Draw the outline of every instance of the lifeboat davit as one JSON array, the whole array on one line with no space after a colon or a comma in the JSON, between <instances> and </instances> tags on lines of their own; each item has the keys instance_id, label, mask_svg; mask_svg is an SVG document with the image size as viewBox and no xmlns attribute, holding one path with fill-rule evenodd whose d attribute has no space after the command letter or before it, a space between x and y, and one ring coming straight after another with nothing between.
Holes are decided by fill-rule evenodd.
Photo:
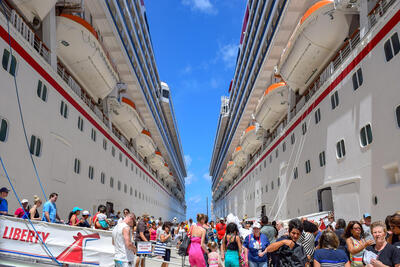
<instances>
[{"instance_id":1,"label":"lifeboat davit","mask_svg":"<svg viewBox=\"0 0 400 267\"><path fill-rule=\"evenodd\" d=\"M316 77L340 47L348 35L348 31L350 26L350 18L344 12L335 8L334 0L324 0L316 3L308 9L295 29L283 53L278 66L278 71L280 75L290 88L303 94Z\"/></svg>"},{"instance_id":2,"label":"lifeboat davit","mask_svg":"<svg viewBox=\"0 0 400 267\"><path fill-rule=\"evenodd\" d=\"M238 175L240 171L240 168L237 167L233 161L229 161L226 168L226 172L225 177L228 182Z\"/></svg>"},{"instance_id":3,"label":"lifeboat davit","mask_svg":"<svg viewBox=\"0 0 400 267\"><path fill-rule=\"evenodd\" d=\"M287 112L288 110L288 89L285 82L271 84L264 93L257 106L255 114L255 118L258 123L266 130L273 128Z\"/></svg>"},{"instance_id":4,"label":"lifeboat davit","mask_svg":"<svg viewBox=\"0 0 400 267\"><path fill-rule=\"evenodd\" d=\"M98 39L97 33L91 25L83 19L74 15L62 14L57 17L57 53L68 68L74 75L85 87L91 96L97 101L98 98L102 99L108 95L115 87L118 80L118 75L101 44Z\"/></svg>"},{"instance_id":5,"label":"lifeboat davit","mask_svg":"<svg viewBox=\"0 0 400 267\"><path fill-rule=\"evenodd\" d=\"M257 124L250 126L246 129L241 137L241 146L244 152L247 154L253 155L261 146L263 143L264 136L266 131L262 129L258 123Z\"/></svg>"},{"instance_id":6,"label":"lifeboat davit","mask_svg":"<svg viewBox=\"0 0 400 267\"><path fill-rule=\"evenodd\" d=\"M247 161L247 155L240 146L238 146L233 153L232 156L233 161L237 167L242 168L246 165Z\"/></svg>"},{"instance_id":7,"label":"lifeboat davit","mask_svg":"<svg viewBox=\"0 0 400 267\"><path fill-rule=\"evenodd\" d=\"M144 158L148 157L154 153L155 153L155 147L156 147L151 137L151 136L150 132L146 130L142 130L141 134L138 135L135 140L138 153Z\"/></svg>"},{"instance_id":8,"label":"lifeboat davit","mask_svg":"<svg viewBox=\"0 0 400 267\"><path fill-rule=\"evenodd\" d=\"M110 98L110 106L113 113L112 114L111 119L126 136L130 138L135 138L139 134L140 134L143 129L143 123L140 118L137 112L136 107L134 103L130 97L126 94L121 94L118 100L115 96Z\"/></svg>"},{"instance_id":9,"label":"lifeboat davit","mask_svg":"<svg viewBox=\"0 0 400 267\"><path fill-rule=\"evenodd\" d=\"M24 15L28 20L29 22L33 21L35 17L37 17L42 21L56 4L57 0L14 0L13 2Z\"/></svg>"},{"instance_id":10,"label":"lifeboat davit","mask_svg":"<svg viewBox=\"0 0 400 267\"><path fill-rule=\"evenodd\" d=\"M155 153L149 156L148 159L149 165L155 170L160 170L164 165L164 160L160 151L155 151Z\"/></svg>"}]
</instances>

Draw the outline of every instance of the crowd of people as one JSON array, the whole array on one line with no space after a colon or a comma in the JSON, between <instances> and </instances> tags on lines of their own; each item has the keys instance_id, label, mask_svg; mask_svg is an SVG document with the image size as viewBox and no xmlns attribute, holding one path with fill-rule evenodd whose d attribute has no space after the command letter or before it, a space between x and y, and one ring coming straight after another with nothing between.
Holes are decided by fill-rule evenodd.
<instances>
[{"instance_id":1,"label":"crowd of people","mask_svg":"<svg viewBox=\"0 0 400 267\"><path fill-rule=\"evenodd\" d=\"M34 196L32 207L27 199L21 199L21 206L15 210L14 216L23 219L39 220L55 223L66 223L71 226L88 227L104 230L112 230L113 242L115 249L115 265L119 267L131 266L144 267L147 255L137 253L138 242L154 242L153 254L162 261L161 267L168 267L171 255L171 248L175 246L189 256L189 265L199 267L268 267L266 266L283 267L290 266L297 267L358 267L362 266L373 267L400 267L400 212L386 217L384 221L373 221L370 214L365 213L361 219L347 222L343 219L335 220L333 213L317 222L306 218L293 219L288 222L274 221L270 223L267 216L262 216L261 220L249 220L245 218L241 221L235 216L231 214L224 218L220 218L217 223L210 221L206 214L198 214L196 223L191 219L180 223L175 217L171 222L163 222L162 218L155 219L147 214L137 217L127 208L115 215L103 205L99 206L97 212L92 217L89 212L78 207L73 208L65 222L59 216L56 205L58 194L53 192L44 204L39 197ZM9 190L3 186L0 190L0 215L9 215L7 198ZM38 212L43 203L42 213Z\"/></svg>"}]
</instances>

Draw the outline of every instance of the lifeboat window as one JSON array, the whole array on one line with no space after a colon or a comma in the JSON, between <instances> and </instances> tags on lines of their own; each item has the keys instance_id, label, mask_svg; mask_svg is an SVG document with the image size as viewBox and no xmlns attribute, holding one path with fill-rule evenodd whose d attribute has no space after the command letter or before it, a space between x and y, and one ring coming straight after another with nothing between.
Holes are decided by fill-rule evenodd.
<instances>
[{"instance_id":1,"label":"lifeboat window","mask_svg":"<svg viewBox=\"0 0 400 267\"><path fill-rule=\"evenodd\" d=\"M107 141L104 137L103 139L103 149L106 150L107 150Z\"/></svg>"},{"instance_id":2,"label":"lifeboat window","mask_svg":"<svg viewBox=\"0 0 400 267\"><path fill-rule=\"evenodd\" d=\"M95 143L96 141L96 134L97 136L96 130L92 128L91 133L91 138Z\"/></svg>"},{"instance_id":3,"label":"lifeboat window","mask_svg":"<svg viewBox=\"0 0 400 267\"><path fill-rule=\"evenodd\" d=\"M64 118L68 118L68 105L63 101L61 101L60 109L60 113Z\"/></svg>"},{"instance_id":4,"label":"lifeboat window","mask_svg":"<svg viewBox=\"0 0 400 267\"><path fill-rule=\"evenodd\" d=\"M322 167L325 166L326 162L325 156L325 152L323 150L319 155L320 166Z\"/></svg>"},{"instance_id":5,"label":"lifeboat window","mask_svg":"<svg viewBox=\"0 0 400 267\"><path fill-rule=\"evenodd\" d=\"M397 105L396 112L397 124L400 129L400 104L398 107Z\"/></svg>"},{"instance_id":6,"label":"lifeboat window","mask_svg":"<svg viewBox=\"0 0 400 267\"><path fill-rule=\"evenodd\" d=\"M40 138L39 138L34 135L31 136L30 145L30 153L35 156L39 157L41 153L41 147L42 143Z\"/></svg>"},{"instance_id":7,"label":"lifeboat window","mask_svg":"<svg viewBox=\"0 0 400 267\"><path fill-rule=\"evenodd\" d=\"M113 157L115 157L115 147L112 147L111 152Z\"/></svg>"},{"instance_id":8,"label":"lifeboat window","mask_svg":"<svg viewBox=\"0 0 400 267\"><path fill-rule=\"evenodd\" d=\"M105 184L105 174L103 171L101 174L100 180L101 184Z\"/></svg>"},{"instance_id":9,"label":"lifeboat window","mask_svg":"<svg viewBox=\"0 0 400 267\"><path fill-rule=\"evenodd\" d=\"M389 61L396 55L400 52L400 43L399 38L397 32L393 34L390 39L387 40L384 44L384 49L387 62L388 61ZM3 62L3 68L4 66L4 60Z\"/></svg>"},{"instance_id":10,"label":"lifeboat window","mask_svg":"<svg viewBox=\"0 0 400 267\"><path fill-rule=\"evenodd\" d=\"M339 100L338 91L335 91L331 96L331 101L332 109L335 109L339 104Z\"/></svg>"},{"instance_id":11,"label":"lifeboat window","mask_svg":"<svg viewBox=\"0 0 400 267\"><path fill-rule=\"evenodd\" d=\"M84 123L83 119L79 116L78 119L78 124L77 125L79 130L82 131L83 131L83 127Z\"/></svg>"},{"instance_id":12,"label":"lifeboat window","mask_svg":"<svg viewBox=\"0 0 400 267\"><path fill-rule=\"evenodd\" d=\"M307 160L305 163L306 173L310 173L311 171L311 167L310 160Z\"/></svg>"},{"instance_id":13,"label":"lifeboat window","mask_svg":"<svg viewBox=\"0 0 400 267\"><path fill-rule=\"evenodd\" d=\"M362 85L363 81L362 69L360 68L353 74L352 78L353 84L353 89L356 90Z\"/></svg>"},{"instance_id":14,"label":"lifeboat window","mask_svg":"<svg viewBox=\"0 0 400 267\"><path fill-rule=\"evenodd\" d=\"M8 122L4 119L0 118L0 142L5 142L7 138L8 132Z\"/></svg>"},{"instance_id":15,"label":"lifeboat window","mask_svg":"<svg viewBox=\"0 0 400 267\"><path fill-rule=\"evenodd\" d=\"M283 142L282 147L283 152L287 151L286 150L286 142Z\"/></svg>"},{"instance_id":16,"label":"lifeboat window","mask_svg":"<svg viewBox=\"0 0 400 267\"><path fill-rule=\"evenodd\" d=\"M298 177L298 168L296 168L298 167L294 168L293 177L295 179L299 178Z\"/></svg>"},{"instance_id":17,"label":"lifeboat window","mask_svg":"<svg viewBox=\"0 0 400 267\"><path fill-rule=\"evenodd\" d=\"M77 174L81 173L80 172L80 160L76 158L75 157L74 166L74 172Z\"/></svg>"},{"instance_id":18,"label":"lifeboat window","mask_svg":"<svg viewBox=\"0 0 400 267\"><path fill-rule=\"evenodd\" d=\"M307 131L307 125L305 121L302 125L302 134L305 135Z\"/></svg>"},{"instance_id":19,"label":"lifeboat window","mask_svg":"<svg viewBox=\"0 0 400 267\"><path fill-rule=\"evenodd\" d=\"M291 144L293 145L295 142L295 136L294 132L291 136Z\"/></svg>"},{"instance_id":20,"label":"lifeboat window","mask_svg":"<svg viewBox=\"0 0 400 267\"><path fill-rule=\"evenodd\" d=\"M89 166L88 175L89 179L93 180L94 174L94 167L93 166Z\"/></svg>"},{"instance_id":21,"label":"lifeboat window","mask_svg":"<svg viewBox=\"0 0 400 267\"><path fill-rule=\"evenodd\" d=\"M38 97L42 99L42 100L46 102L47 100L47 89L46 85L43 84L41 80L39 80L38 83L37 89L37 93Z\"/></svg>"},{"instance_id":22,"label":"lifeboat window","mask_svg":"<svg viewBox=\"0 0 400 267\"><path fill-rule=\"evenodd\" d=\"M11 61L10 63L10 52L6 49L3 50L2 64L3 68L7 71L13 76L15 76L17 61L15 56L13 55L12 54Z\"/></svg>"},{"instance_id":23,"label":"lifeboat window","mask_svg":"<svg viewBox=\"0 0 400 267\"><path fill-rule=\"evenodd\" d=\"M367 145L371 144L373 139L372 135L372 131L371 126L372 125L368 124L367 125L361 128L360 133L360 139L361 145L362 147L366 147Z\"/></svg>"},{"instance_id":24,"label":"lifeboat window","mask_svg":"<svg viewBox=\"0 0 400 267\"><path fill-rule=\"evenodd\" d=\"M344 157L346 153L345 148L345 144L343 139L338 142L337 143L336 147L337 151L337 158L340 159Z\"/></svg>"},{"instance_id":25,"label":"lifeboat window","mask_svg":"<svg viewBox=\"0 0 400 267\"><path fill-rule=\"evenodd\" d=\"M320 108L318 108L315 112L315 124L318 124L319 123L321 119L321 115Z\"/></svg>"},{"instance_id":26,"label":"lifeboat window","mask_svg":"<svg viewBox=\"0 0 400 267\"><path fill-rule=\"evenodd\" d=\"M113 188L114 186L114 178L112 177L110 177L110 187Z\"/></svg>"}]
</instances>

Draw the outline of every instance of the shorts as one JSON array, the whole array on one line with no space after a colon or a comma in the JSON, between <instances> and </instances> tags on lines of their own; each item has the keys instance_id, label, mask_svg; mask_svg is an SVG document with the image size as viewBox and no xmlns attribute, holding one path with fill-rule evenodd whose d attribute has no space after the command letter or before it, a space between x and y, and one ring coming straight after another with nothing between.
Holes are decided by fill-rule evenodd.
<instances>
[{"instance_id":1,"label":"shorts","mask_svg":"<svg viewBox=\"0 0 400 267\"><path fill-rule=\"evenodd\" d=\"M164 261L168 261L169 262L170 261L171 249L166 249L165 252L165 256L163 256Z\"/></svg>"},{"instance_id":2,"label":"shorts","mask_svg":"<svg viewBox=\"0 0 400 267\"><path fill-rule=\"evenodd\" d=\"M239 267L239 255L237 250L227 250L225 254L225 267Z\"/></svg>"},{"instance_id":3,"label":"shorts","mask_svg":"<svg viewBox=\"0 0 400 267\"><path fill-rule=\"evenodd\" d=\"M130 267L134 266L133 262L123 262L118 260L114 260L115 264L115 267Z\"/></svg>"}]
</instances>

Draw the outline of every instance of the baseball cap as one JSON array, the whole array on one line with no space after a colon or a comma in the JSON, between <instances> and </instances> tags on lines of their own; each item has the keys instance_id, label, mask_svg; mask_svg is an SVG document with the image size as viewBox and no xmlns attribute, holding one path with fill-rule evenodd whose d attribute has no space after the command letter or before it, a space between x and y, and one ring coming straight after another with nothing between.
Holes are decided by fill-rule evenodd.
<instances>
[{"instance_id":1,"label":"baseball cap","mask_svg":"<svg viewBox=\"0 0 400 267\"><path fill-rule=\"evenodd\" d=\"M82 211L82 209L78 207L74 207L72 211L72 212L81 211Z\"/></svg>"},{"instance_id":2,"label":"baseball cap","mask_svg":"<svg viewBox=\"0 0 400 267\"><path fill-rule=\"evenodd\" d=\"M224 218L222 217L221 216L220 221L224 221Z\"/></svg>"},{"instance_id":3,"label":"baseball cap","mask_svg":"<svg viewBox=\"0 0 400 267\"><path fill-rule=\"evenodd\" d=\"M22 204L30 202L26 199L22 199L21 202Z\"/></svg>"},{"instance_id":4,"label":"baseball cap","mask_svg":"<svg viewBox=\"0 0 400 267\"><path fill-rule=\"evenodd\" d=\"M261 226L259 222L255 222L252 227L253 228L259 228L260 230Z\"/></svg>"},{"instance_id":5,"label":"baseball cap","mask_svg":"<svg viewBox=\"0 0 400 267\"><path fill-rule=\"evenodd\" d=\"M363 216L364 219L372 216L368 213L364 213Z\"/></svg>"},{"instance_id":6,"label":"baseball cap","mask_svg":"<svg viewBox=\"0 0 400 267\"><path fill-rule=\"evenodd\" d=\"M82 212L82 215L90 215L89 211L85 210Z\"/></svg>"},{"instance_id":7,"label":"baseball cap","mask_svg":"<svg viewBox=\"0 0 400 267\"><path fill-rule=\"evenodd\" d=\"M7 192L8 194L9 190L5 187L3 187L0 189L0 193L5 192Z\"/></svg>"}]
</instances>

